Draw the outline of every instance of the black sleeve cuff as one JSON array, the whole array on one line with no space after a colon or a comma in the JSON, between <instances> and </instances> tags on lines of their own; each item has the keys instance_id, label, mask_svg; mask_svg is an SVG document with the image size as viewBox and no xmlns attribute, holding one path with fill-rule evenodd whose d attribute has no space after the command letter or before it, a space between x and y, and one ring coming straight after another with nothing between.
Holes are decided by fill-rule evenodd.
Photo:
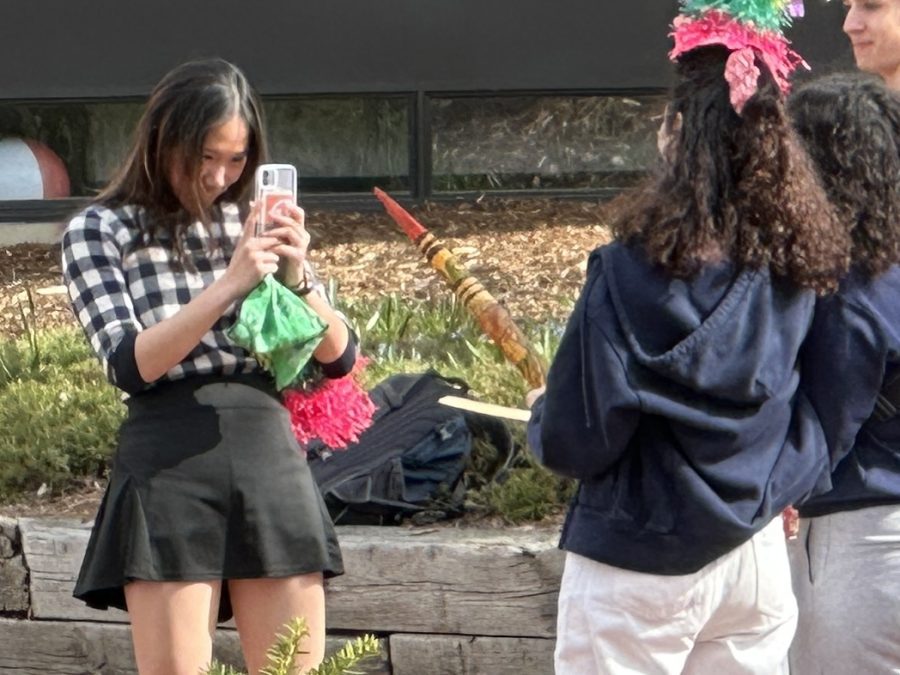
<instances>
[{"instance_id":1,"label":"black sleeve cuff","mask_svg":"<svg viewBox=\"0 0 900 675\"><path fill-rule=\"evenodd\" d=\"M350 335L344 351L337 359L329 363L320 363L322 373L325 377L334 379L342 377L350 373L353 368L356 361L357 353L357 337L351 330Z\"/></svg>"},{"instance_id":2,"label":"black sleeve cuff","mask_svg":"<svg viewBox=\"0 0 900 675\"><path fill-rule=\"evenodd\" d=\"M137 366L135 354L135 343L138 332L131 330L126 332L119 344L109 355L108 364L110 381L117 387L130 394L137 393L144 390L149 384L142 379Z\"/></svg>"}]
</instances>

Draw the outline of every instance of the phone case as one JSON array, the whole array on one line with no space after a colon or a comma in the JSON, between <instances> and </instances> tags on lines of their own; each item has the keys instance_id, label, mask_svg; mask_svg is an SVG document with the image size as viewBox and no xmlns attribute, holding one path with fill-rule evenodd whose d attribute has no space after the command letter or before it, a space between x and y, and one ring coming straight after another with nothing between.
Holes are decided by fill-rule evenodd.
<instances>
[{"instance_id":1,"label":"phone case","mask_svg":"<svg viewBox=\"0 0 900 675\"><path fill-rule=\"evenodd\" d=\"M255 198L260 207L260 215L257 228L257 235L272 225L271 214L279 209L281 204L285 202L297 204L297 189L296 168L289 164L263 164L258 167L255 174Z\"/></svg>"}]
</instances>

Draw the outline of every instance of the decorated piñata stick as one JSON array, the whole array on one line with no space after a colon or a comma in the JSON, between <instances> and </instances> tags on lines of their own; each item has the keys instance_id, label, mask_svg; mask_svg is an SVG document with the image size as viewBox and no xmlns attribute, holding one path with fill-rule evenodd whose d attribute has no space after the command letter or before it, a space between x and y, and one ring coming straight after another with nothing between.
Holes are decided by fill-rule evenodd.
<instances>
[{"instance_id":1,"label":"decorated pi\u00f1ata stick","mask_svg":"<svg viewBox=\"0 0 900 675\"><path fill-rule=\"evenodd\" d=\"M504 355L521 373L531 387L538 388L545 384L546 366L508 312L484 287L478 280L473 277L450 251L406 210L382 190L375 188L374 193L384 206L387 212L423 254L434 269L443 276L455 294L478 322L484 332L500 349Z\"/></svg>"}]
</instances>

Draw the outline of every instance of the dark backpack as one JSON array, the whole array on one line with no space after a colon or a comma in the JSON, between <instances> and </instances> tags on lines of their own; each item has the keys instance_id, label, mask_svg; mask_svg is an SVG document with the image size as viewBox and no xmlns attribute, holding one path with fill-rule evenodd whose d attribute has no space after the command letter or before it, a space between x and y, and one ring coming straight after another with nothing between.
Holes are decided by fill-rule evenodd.
<instances>
[{"instance_id":1,"label":"dark backpack","mask_svg":"<svg viewBox=\"0 0 900 675\"><path fill-rule=\"evenodd\" d=\"M469 386L462 380L444 377L432 370L421 374L403 374L391 376L374 387L368 394L377 408L371 427L360 436L360 440L346 449L332 452L314 443L307 449L308 463L336 524L395 523L416 513L435 508L435 502L448 515L458 515L462 508L465 486L461 479L472 449L472 433L463 411L437 403L445 395L466 396Z\"/></svg>"}]
</instances>

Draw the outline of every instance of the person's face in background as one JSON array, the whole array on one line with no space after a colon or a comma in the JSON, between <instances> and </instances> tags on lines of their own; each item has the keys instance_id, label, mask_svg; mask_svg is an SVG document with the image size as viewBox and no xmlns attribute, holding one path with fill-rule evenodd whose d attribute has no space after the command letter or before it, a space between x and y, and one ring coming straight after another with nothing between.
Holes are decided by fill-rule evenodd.
<instances>
[{"instance_id":1,"label":"person's face in background","mask_svg":"<svg viewBox=\"0 0 900 675\"><path fill-rule=\"evenodd\" d=\"M195 179L201 206L207 208L211 205L240 178L246 166L248 153L249 133L247 123L240 117L236 115L231 119L209 131L204 140L202 160ZM173 191L186 209L192 212L192 179L184 174L180 161L175 161L170 169L169 181Z\"/></svg>"},{"instance_id":2,"label":"person's face in background","mask_svg":"<svg viewBox=\"0 0 900 675\"><path fill-rule=\"evenodd\" d=\"M844 0L844 5L847 11L843 27L851 42L857 67L862 70L880 76L890 88L900 90L900 0Z\"/></svg>"}]
</instances>

